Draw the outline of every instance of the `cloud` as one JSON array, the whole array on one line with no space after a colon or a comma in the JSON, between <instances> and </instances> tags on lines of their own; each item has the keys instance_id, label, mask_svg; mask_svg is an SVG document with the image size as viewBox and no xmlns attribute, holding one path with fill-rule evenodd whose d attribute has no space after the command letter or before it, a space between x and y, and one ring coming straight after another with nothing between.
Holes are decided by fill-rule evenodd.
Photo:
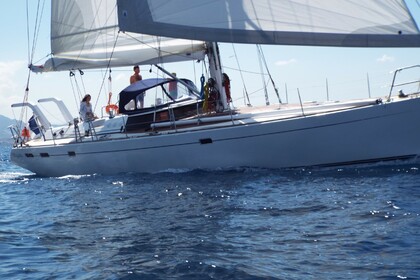
<instances>
[{"instance_id":1,"label":"cloud","mask_svg":"<svg viewBox=\"0 0 420 280\"><path fill-rule=\"evenodd\" d=\"M12 61L8 62L0 62L0 95L2 95L9 91L15 91L17 86L16 81L17 79L16 74L25 66L25 62L23 61Z\"/></svg>"},{"instance_id":2,"label":"cloud","mask_svg":"<svg viewBox=\"0 0 420 280\"><path fill-rule=\"evenodd\" d=\"M383 55L381 56L383 57L377 58L377 61L382 63L391 62L395 60L395 58L391 56L389 56L385 54Z\"/></svg>"},{"instance_id":3,"label":"cloud","mask_svg":"<svg viewBox=\"0 0 420 280\"><path fill-rule=\"evenodd\" d=\"M275 63L276 65L281 66L292 64L297 62L297 60L293 58L292 59L286 60L280 60Z\"/></svg>"},{"instance_id":4,"label":"cloud","mask_svg":"<svg viewBox=\"0 0 420 280\"><path fill-rule=\"evenodd\" d=\"M9 62L0 61L0 111L2 115L10 116L11 111L10 106L13 103L22 102L22 95L26 81L25 70L27 64L23 61L7 61Z\"/></svg>"}]
</instances>

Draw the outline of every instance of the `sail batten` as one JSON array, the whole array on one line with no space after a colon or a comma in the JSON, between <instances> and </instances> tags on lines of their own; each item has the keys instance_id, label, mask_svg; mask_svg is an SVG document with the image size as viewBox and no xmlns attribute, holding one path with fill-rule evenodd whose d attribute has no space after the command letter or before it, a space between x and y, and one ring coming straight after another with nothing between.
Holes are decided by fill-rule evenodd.
<instances>
[{"instance_id":1,"label":"sail batten","mask_svg":"<svg viewBox=\"0 0 420 280\"><path fill-rule=\"evenodd\" d=\"M417 25L403 0L369 0L365 1L343 0L284 0L280 1L268 0L244 0L240 1L224 0L202 0L198 1L180 0L141 0L137 1L123 0L118 0L119 29L132 32L142 32L147 34L196 40L239 43L277 44L284 45L342 46L347 47L420 47L420 33Z\"/></svg>"}]
</instances>

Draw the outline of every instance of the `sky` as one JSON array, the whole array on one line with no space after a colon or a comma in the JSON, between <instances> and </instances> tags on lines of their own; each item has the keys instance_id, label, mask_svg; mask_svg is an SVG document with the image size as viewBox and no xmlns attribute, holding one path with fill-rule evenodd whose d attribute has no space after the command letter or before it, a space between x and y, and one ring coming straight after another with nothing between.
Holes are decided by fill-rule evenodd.
<instances>
[{"instance_id":1,"label":"sky","mask_svg":"<svg viewBox=\"0 0 420 280\"><path fill-rule=\"evenodd\" d=\"M316 101L352 99L368 97L382 97L388 95L393 75L392 71L398 68L417 64L420 65L420 48L348 48L285 46L269 46L263 45L262 49L271 75L279 91L282 102L299 102L298 91L303 101ZM9 1L0 11L0 33L2 40L0 47L0 115L12 118L19 118L20 110L10 108L11 104L22 102L28 78L28 50L26 8L26 0ZM263 84L268 82L267 74L263 77L259 74L261 70L256 45L244 45L220 44L221 57L224 70L231 77L232 98L236 107L244 106L244 83L252 105L256 106L265 104ZM43 74L30 74L29 100L34 102L39 99L53 96L62 99L68 106L71 113L77 116L78 104L67 71ZM83 80L84 92L91 94L95 103L99 104L95 111L100 115L100 106L106 105L108 95L102 91L113 91L115 103L117 94L127 86L133 67L113 69L113 79L112 88L105 88L101 91L102 75L100 71L86 71ZM49 37L49 1L45 1L45 9L33 61L39 63L50 52ZM185 62L164 65L169 72L176 72L178 77L188 78L197 83L202 73L202 66L194 62ZM407 4L411 7L418 24L420 24L420 5L418 0L407 0ZM267 89L270 103L279 103L271 84ZM155 77L155 73L149 73L149 66L140 66L143 78ZM30 0L30 13L34 13L37 1ZM30 25L34 25L34 16L30 20ZM242 75L237 69L242 69Z\"/></svg>"}]
</instances>

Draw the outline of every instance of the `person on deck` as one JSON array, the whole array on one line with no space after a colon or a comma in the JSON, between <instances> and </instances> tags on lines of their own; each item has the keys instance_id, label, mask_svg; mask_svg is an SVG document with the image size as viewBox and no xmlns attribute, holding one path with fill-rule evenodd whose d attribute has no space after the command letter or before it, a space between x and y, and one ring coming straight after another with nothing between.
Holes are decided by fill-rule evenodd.
<instances>
[{"instance_id":1,"label":"person on deck","mask_svg":"<svg viewBox=\"0 0 420 280\"><path fill-rule=\"evenodd\" d=\"M94 120L97 119L92 110L92 106L90 102L91 100L91 96L92 95L86 94L82 100L80 104L80 115L84 123L85 132L85 136L89 134L89 122Z\"/></svg>"},{"instance_id":2,"label":"person on deck","mask_svg":"<svg viewBox=\"0 0 420 280\"><path fill-rule=\"evenodd\" d=\"M142 80L142 76L140 74L140 69L138 65L137 65L133 67L134 74L130 77L130 84L133 84L141 80ZM136 99L137 107L139 108L143 108L144 106L144 93L142 93L138 95Z\"/></svg>"},{"instance_id":3,"label":"person on deck","mask_svg":"<svg viewBox=\"0 0 420 280\"><path fill-rule=\"evenodd\" d=\"M223 73L222 86L224 87L226 95L227 101L228 102L232 102L230 88L230 80L229 76L225 73Z\"/></svg>"},{"instance_id":4,"label":"person on deck","mask_svg":"<svg viewBox=\"0 0 420 280\"><path fill-rule=\"evenodd\" d=\"M169 81L169 85L168 88L170 96L175 100L178 98L178 88L177 81L175 80L170 82ZM176 73L172 73L173 76L176 77Z\"/></svg>"},{"instance_id":5,"label":"person on deck","mask_svg":"<svg viewBox=\"0 0 420 280\"><path fill-rule=\"evenodd\" d=\"M98 118L94 115L94 114L92 110L92 106L90 102L91 100L91 95L87 94L86 94L82 100L80 106L80 114L83 121L91 121Z\"/></svg>"},{"instance_id":6,"label":"person on deck","mask_svg":"<svg viewBox=\"0 0 420 280\"><path fill-rule=\"evenodd\" d=\"M142 76L140 74L140 69L138 65L137 65L133 67L134 74L130 77L130 84L132 84L138 81L142 80Z\"/></svg>"}]
</instances>

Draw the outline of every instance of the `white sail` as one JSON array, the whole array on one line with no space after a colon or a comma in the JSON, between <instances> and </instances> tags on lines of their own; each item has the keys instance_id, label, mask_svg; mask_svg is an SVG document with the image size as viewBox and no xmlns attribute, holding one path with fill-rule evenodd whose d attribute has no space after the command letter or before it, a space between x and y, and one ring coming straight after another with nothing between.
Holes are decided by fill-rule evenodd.
<instances>
[{"instance_id":1,"label":"white sail","mask_svg":"<svg viewBox=\"0 0 420 280\"><path fill-rule=\"evenodd\" d=\"M420 47L420 34L417 26L403 0L367 0L363 1L349 0L202 0L198 1L184 0L141 0L137 1L125 0L118 0L119 23L121 30L156 35L197 40L225 42L271 44L360 47Z\"/></svg>"},{"instance_id":2,"label":"white sail","mask_svg":"<svg viewBox=\"0 0 420 280\"><path fill-rule=\"evenodd\" d=\"M204 43L199 41L166 38L140 34L118 32L117 11L116 0L75 0L71 1L65 0L56 0L51 3L52 12L51 17L51 48L53 57L40 67L33 67L34 71L55 71L75 69L103 68L109 66L113 67L140 64L149 64L167 62L183 61L193 59L202 59L204 55Z\"/></svg>"}]
</instances>

